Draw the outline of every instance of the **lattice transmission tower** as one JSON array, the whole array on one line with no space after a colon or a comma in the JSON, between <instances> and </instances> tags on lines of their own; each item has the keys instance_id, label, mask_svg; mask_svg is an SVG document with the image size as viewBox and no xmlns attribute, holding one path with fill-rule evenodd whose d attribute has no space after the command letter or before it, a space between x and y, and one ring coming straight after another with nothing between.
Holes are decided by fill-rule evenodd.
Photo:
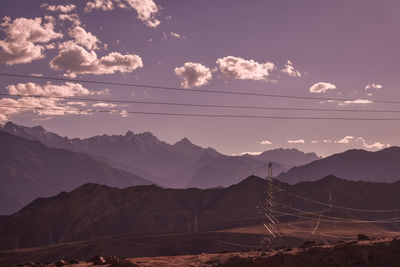
<instances>
[{"instance_id":1,"label":"lattice transmission tower","mask_svg":"<svg viewBox=\"0 0 400 267\"><path fill-rule=\"evenodd\" d=\"M278 229L279 220L277 219L276 214L278 204L276 198L276 192L275 188L273 184L272 173L272 163L268 163L268 175L265 180L266 180L266 195L265 202L263 210L264 216L263 225L265 229L265 234L261 242L261 246L267 246L271 244L273 240L277 238L281 235Z\"/></svg>"}]
</instances>

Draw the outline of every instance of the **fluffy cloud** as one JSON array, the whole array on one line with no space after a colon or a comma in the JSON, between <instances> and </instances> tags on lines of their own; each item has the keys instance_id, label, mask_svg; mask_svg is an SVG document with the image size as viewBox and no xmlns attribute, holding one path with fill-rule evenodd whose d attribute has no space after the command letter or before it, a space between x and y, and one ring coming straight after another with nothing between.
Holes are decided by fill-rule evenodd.
<instances>
[{"instance_id":1,"label":"fluffy cloud","mask_svg":"<svg viewBox=\"0 0 400 267\"><path fill-rule=\"evenodd\" d=\"M8 65L23 63L28 63L39 59L44 58L44 53L45 47L43 44L47 43L51 40L61 38L63 35L54 31L54 26L52 17L48 17L48 22L43 23L41 18L30 19L24 18L17 18L12 22L10 18L6 17L1 25L6 35L5 39L0 41L0 63L4 63Z\"/></svg>"},{"instance_id":2,"label":"fluffy cloud","mask_svg":"<svg viewBox=\"0 0 400 267\"><path fill-rule=\"evenodd\" d=\"M381 89L383 86L379 84L371 83L373 84L369 84L365 86L365 90L376 89Z\"/></svg>"},{"instance_id":3,"label":"fluffy cloud","mask_svg":"<svg viewBox=\"0 0 400 267\"><path fill-rule=\"evenodd\" d=\"M336 87L334 84L323 82L318 82L310 87L309 90L312 93L324 93L329 90L333 90L337 88Z\"/></svg>"},{"instance_id":4,"label":"fluffy cloud","mask_svg":"<svg viewBox=\"0 0 400 267\"><path fill-rule=\"evenodd\" d=\"M364 142L363 146L369 149L375 149L379 150L384 148L386 147L390 147L390 145L388 144L383 144L379 142L376 142L372 144L368 145L368 144Z\"/></svg>"},{"instance_id":5,"label":"fluffy cloud","mask_svg":"<svg viewBox=\"0 0 400 267\"><path fill-rule=\"evenodd\" d=\"M95 9L100 9L104 11L114 9L116 6L120 8L131 8L135 10L138 15L138 19L144 22L147 26L155 28L160 24L159 20L155 18L156 14L159 12L159 8L153 0L92 0L87 2L85 9L86 12L89 12Z\"/></svg>"},{"instance_id":6,"label":"fluffy cloud","mask_svg":"<svg viewBox=\"0 0 400 267\"><path fill-rule=\"evenodd\" d=\"M75 39L76 43L84 46L85 47L90 50L97 49L98 49L97 43L99 42L98 38L91 33L86 31L86 30L79 26L76 26L70 30L69 33L70 36Z\"/></svg>"},{"instance_id":7,"label":"fluffy cloud","mask_svg":"<svg viewBox=\"0 0 400 267\"><path fill-rule=\"evenodd\" d=\"M220 70L226 77L236 79L264 80L268 77L271 71L274 70L275 66L273 63L269 62L263 63L259 63L253 60L248 60L238 57L228 56L223 58L219 58L216 62Z\"/></svg>"},{"instance_id":8,"label":"fluffy cloud","mask_svg":"<svg viewBox=\"0 0 400 267\"><path fill-rule=\"evenodd\" d=\"M305 141L306 140L300 139L296 140L288 140L287 143L303 143L304 145Z\"/></svg>"},{"instance_id":9,"label":"fluffy cloud","mask_svg":"<svg viewBox=\"0 0 400 267\"><path fill-rule=\"evenodd\" d=\"M11 95L33 95L51 97L49 98L31 97L21 97L16 99L12 98L4 98L0 99L0 121L3 122L7 120L10 116L22 113L31 112L38 115L55 116L71 114L90 114L90 110L81 110L74 106L86 106L85 102L66 101L61 98L51 98L52 97L69 97L87 95L96 95L109 93L107 90L93 91L83 87L81 84L67 82L60 85L56 85L49 83L42 85L31 83L22 83L14 85L10 85L6 87L8 91Z\"/></svg>"},{"instance_id":10,"label":"fluffy cloud","mask_svg":"<svg viewBox=\"0 0 400 267\"><path fill-rule=\"evenodd\" d=\"M132 54L123 55L116 52L109 53L108 55L98 58L96 53L94 51L88 52L86 49L71 41L69 41L60 45L58 55L50 61L50 67L55 70L63 70L67 72L69 77L75 77L79 74L112 74L116 72L124 73L131 72L136 69L143 67L142 59L138 55Z\"/></svg>"},{"instance_id":11,"label":"fluffy cloud","mask_svg":"<svg viewBox=\"0 0 400 267\"><path fill-rule=\"evenodd\" d=\"M345 136L345 137L341 139L338 141L336 142L342 144L346 144L348 143L356 137L353 136Z\"/></svg>"},{"instance_id":12,"label":"fluffy cloud","mask_svg":"<svg viewBox=\"0 0 400 267\"><path fill-rule=\"evenodd\" d=\"M200 86L207 84L210 79L212 78L212 74L211 69L199 63L190 62L186 62L183 66L175 68L175 74L181 77L184 80L180 83L182 87L187 88L195 86L199 87Z\"/></svg>"},{"instance_id":13,"label":"fluffy cloud","mask_svg":"<svg viewBox=\"0 0 400 267\"><path fill-rule=\"evenodd\" d=\"M78 83L67 82L61 85L57 85L48 83L43 86L35 83L27 82L29 83L19 83L15 85L10 85L6 87L8 91L11 95L37 95L49 97L66 97L88 95L100 95L107 94L108 90L96 91L92 91L84 87Z\"/></svg>"},{"instance_id":14,"label":"fluffy cloud","mask_svg":"<svg viewBox=\"0 0 400 267\"><path fill-rule=\"evenodd\" d=\"M66 5L49 5L46 3L44 4L42 4L41 7L45 8L49 11L56 12L68 13L72 11L76 8L76 6L72 4Z\"/></svg>"},{"instance_id":15,"label":"fluffy cloud","mask_svg":"<svg viewBox=\"0 0 400 267\"><path fill-rule=\"evenodd\" d=\"M301 77L301 74L299 70L298 70L294 67L292 62L288 60L285 65L283 69L281 71L284 73L288 74L289 76L296 77Z\"/></svg>"},{"instance_id":16,"label":"fluffy cloud","mask_svg":"<svg viewBox=\"0 0 400 267\"><path fill-rule=\"evenodd\" d=\"M80 25L81 23L81 22L77 14L59 14L58 19L59 17L59 20L65 21L69 21L73 23L75 25Z\"/></svg>"},{"instance_id":17,"label":"fluffy cloud","mask_svg":"<svg viewBox=\"0 0 400 267\"><path fill-rule=\"evenodd\" d=\"M267 140L264 140L259 143L262 145L270 145L273 143Z\"/></svg>"}]
</instances>

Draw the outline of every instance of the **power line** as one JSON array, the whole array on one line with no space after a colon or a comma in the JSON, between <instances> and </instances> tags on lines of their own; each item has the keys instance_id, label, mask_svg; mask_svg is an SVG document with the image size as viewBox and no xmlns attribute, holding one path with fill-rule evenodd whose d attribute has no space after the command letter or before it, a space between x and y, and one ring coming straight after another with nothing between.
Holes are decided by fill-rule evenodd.
<instances>
[{"instance_id":1,"label":"power line","mask_svg":"<svg viewBox=\"0 0 400 267\"><path fill-rule=\"evenodd\" d=\"M259 119L274 119L297 120L335 120L358 121L400 121L400 118L369 118L347 117L307 117L285 116L272 116L250 115L241 115L219 114L207 114L185 113L177 113L157 112L135 111L130 111L110 109L111 110L89 109L65 109L61 108L39 107L16 106L10 105L0 105L0 107L11 108L29 109L36 110L50 110L57 111L89 113L97 112L98 113L121 113L128 114L147 115L170 116L193 117L202 117L225 118L236 118Z\"/></svg>"},{"instance_id":2,"label":"power line","mask_svg":"<svg viewBox=\"0 0 400 267\"><path fill-rule=\"evenodd\" d=\"M90 80L82 79L60 78L43 76L34 76L17 74L5 73L0 73L0 76L4 76L21 78L25 78L41 80L50 80L68 82L76 82L85 83L117 86L134 87L151 89L168 90L187 92L209 93L222 94L239 95L266 97L285 98L292 99L315 100L320 100L349 101L355 101L358 99L344 98L333 98L315 97L299 96L276 94L268 94L260 93L244 92L228 91L224 91L205 89L182 88L176 87L172 87L142 84L124 83L101 81ZM369 100L375 103L392 104L400 104L400 101L384 100Z\"/></svg>"},{"instance_id":3,"label":"power line","mask_svg":"<svg viewBox=\"0 0 400 267\"><path fill-rule=\"evenodd\" d=\"M386 110L364 109L334 109L312 108L294 108L276 107L254 106L228 105L218 105L206 104L186 103L166 102L148 101L127 100L117 99L91 98L78 97L56 96L50 96L30 94L18 94L0 93L0 96L17 97L28 97L37 98L54 99L58 99L74 101L97 102L115 103L134 104L164 105L177 106L199 107L214 108L226 108L249 109L256 109L288 111L316 111L339 112L355 112L388 113L392 112L395 113L400 112L400 110Z\"/></svg>"},{"instance_id":4,"label":"power line","mask_svg":"<svg viewBox=\"0 0 400 267\"><path fill-rule=\"evenodd\" d=\"M392 210L384 209L377 209L375 210L367 209L353 208L335 205L332 205L332 204L319 201L308 198L288 191L279 187L273 186L276 188L281 191L286 193L289 195L317 204L324 206L330 207L334 207L340 209L348 210L352 211L369 212L387 213L390 212L400 212L400 209L390 209Z\"/></svg>"}]
</instances>

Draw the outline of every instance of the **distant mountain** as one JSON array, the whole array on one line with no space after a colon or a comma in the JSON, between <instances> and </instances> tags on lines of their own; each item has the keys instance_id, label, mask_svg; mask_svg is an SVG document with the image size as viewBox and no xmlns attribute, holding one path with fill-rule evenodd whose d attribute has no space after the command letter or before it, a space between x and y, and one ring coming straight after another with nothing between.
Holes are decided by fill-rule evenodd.
<instances>
[{"instance_id":1,"label":"distant mountain","mask_svg":"<svg viewBox=\"0 0 400 267\"><path fill-rule=\"evenodd\" d=\"M235 185L226 188L210 189L165 189L155 186L138 186L122 189L93 184L86 184L68 193L64 192L49 198L38 198L13 216L0 216L0 250L15 248L16 239L20 248L36 246L69 241L86 240L103 236L140 236L174 233L185 233L196 228L201 232L244 226L260 225L262 221L261 208L265 202L265 180L252 176ZM287 212L295 215L299 213L285 207L295 208L307 211L318 211L325 210L324 215L346 218L358 218L370 220L395 217L397 214L377 213L363 213L335 208L339 206L363 209L400 209L400 181L392 184L348 181L330 176L314 182L306 182L290 185L277 181L273 184L282 190L276 193L279 212ZM281 221L297 220L296 216L279 216ZM385 224L384 227L399 227L395 224ZM319 202L327 203L326 206L315 203ZM333 205L329 210L329 201Z\"/></svg>"},{"instance_id":2,"label":"distant mountain","mask_svg":"<svg viewBox=\"0 0 400 267\"><path fill-rule=\"evenodd\" d=\"M1 130L32 140L37 140L50 147L68 149L73 151L86 153L106 162L115 168L122 169L137 174L162 186L176 188L183 188L187 186L206 188L232 185L244 177L253 174L265 176L267 162L274 162L274 176L283 171L287 171L290 167L304 164L319 159L315 153L304 153L294 149L278 149L265 152L257 156L246 155L233 157L224 155L211 148L203 148L192 143L186 137L174 144L167 144L148 132L136 134L130 131L123 135L104 135L81 139L77 138L71 139L46 131L42 126L28 127L18 125L8 121Z\"/></svg>"},{"instance_id":3,"label":"distant mountain","mask_svg":"<svg viewBox=\"0 0 400 267\"><path fill-rule=\"evenodd\" d=\"M280 174L277 178L282 181L290 183L295 183L303 181L313 181L328 175L333 175L350 180L357 180L377 182L394 182L400 180L400 166L399 162L400 156L400 147L391 147L379 151L373 152L362 150L349 150L345 152L336 154L320 160L312 162L302 166L292 168L288 172Z\"/></svg>"},{"instance_id":4,"label":"distant mountain","mask_svg":"<svg viewBox=\"0 0 400 267\"><path fill-rule=\"evenodd\" d=\"M257 159L266 162L278 162L290 166L298 166L306 164L316 160L321 159L314 153L307 153L300 151L296 149L275 149L273 150L269 150L264 152L259 155L251 156Z\"/></svg>"},{"instance_id":5,"label":"distant mountain","mask_svg":"<svg viewBox=\"0 0 400 267\"><path fill-rule=\"evenodd\" d=\"M136 185L142 185L151 184L151 182L125 171L115 169L111 167L106 163L95 160L87 155L70 151L70 150L50 148L37 141L32 141L1 131L0 132L0 214L8 214L16 211L37 197L53 195L62 191L70 190L88 182L103 184L118 187L126 187Z\"/></svg>"},{"instance_id":6,"label":"distant mountain","mask_svg":"<svg viewBox=\"0 0 400 267\"><path fill-rule=\"evenodd\" d=\"M173 175L176 177L191 177L190 181L187 183L187 187L205 188L221 186L225 187L240 182L245 177L253 175L263 177L267 176L268 163L273 161L271 160L259 160L252 157L240 156L227 156L223 155L219 156L214 156L207 154L199 158L186 169L180 173ZM281 163L273 162L273 169L275 173L280 173L288 170L292 166L287 166Z\"/></svg>"}]
</instances>

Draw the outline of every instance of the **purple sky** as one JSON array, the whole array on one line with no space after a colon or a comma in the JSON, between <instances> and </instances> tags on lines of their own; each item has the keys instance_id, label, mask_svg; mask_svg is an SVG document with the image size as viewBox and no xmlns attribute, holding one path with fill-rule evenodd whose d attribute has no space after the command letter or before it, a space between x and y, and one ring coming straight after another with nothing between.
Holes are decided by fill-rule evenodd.
<instances>
[{"instance_id":1,"label":"purple sky","mask_svg":"<svg viewBox=\"0 0 400 267\"><path fill-rule=\"evenodd\" d=\"M0 77L0 92L41 94L50 95L190 103L303 108L376 109L400 110L397 104L367 103L374 99L400 100L398 66L400 59L400 1L341 0L257 1L214 1L100 0L84 1L2 0L0 12L3 22L0 37L0 72L57 77L63 76L114 82L134 83L213 90L264 93L319 97L360 99L359 103L332 102L166 91L85 84L80 85ZM98 134L122 134L129 130L136 132L150 131L162 140L172 143L186 137L201 146L211 146L226 154L239 154L243 152L258 152L281 147L312 151L323 156L353 148L360 148L374 150L390 145L398 145L399 122L392 121L273 120L269 119L205 118L172 117L113 113L75 114L77 108L91 108L92 103L81 106L77 103L49 99L3 98L0 102L0 121L11 120L24 125L42 125L49 130L72 137L86 137ZM140 105L108 107L100 103L100 108L114 110L190 113L207 113L274 116L335 117L400 117L399 113L378 113L248 110ZM13 108L27 105L60 109L34 112ZM284 70L286 65L294 68Z\"/></svg>"}]
</instances>

